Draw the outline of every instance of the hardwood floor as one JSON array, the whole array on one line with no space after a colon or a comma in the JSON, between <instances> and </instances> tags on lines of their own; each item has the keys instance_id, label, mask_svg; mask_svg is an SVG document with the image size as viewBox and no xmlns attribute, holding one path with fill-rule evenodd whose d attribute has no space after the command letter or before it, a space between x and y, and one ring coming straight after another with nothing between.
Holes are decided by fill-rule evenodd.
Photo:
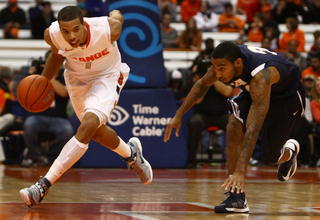
<instances>
[{"instance_id":1,"label":"hardwood floor","mask_svg":"<svg viewBox=\"0 0 320 220\"><path fill-rule=\"evenodd\" d=\"M133 172L125 169L70 169L53 185L41 204L28 208L20 198L19 190L30 185L47 172L48 168L21 168L17 166L0 165L0 220L49 220L53 219L64 220L74 220L79 219L102 220L108 219L115 220L160 220L187 219L194 220L217 219L245 220L249 219L260 220L320 220L320 168L299 168L293 178L284 184L276 179L277 167L249 167L246 179L245 190L250 210L250 214L218 214L213 211L214 206L221 203L225 198L224 189L220 187L227 176L227 169L223 166L214 166L207 169L199 168L190 170L184 169L154 169L154 181L149 185L144 185L138 180Z\"/></svg>"}]
</instances>

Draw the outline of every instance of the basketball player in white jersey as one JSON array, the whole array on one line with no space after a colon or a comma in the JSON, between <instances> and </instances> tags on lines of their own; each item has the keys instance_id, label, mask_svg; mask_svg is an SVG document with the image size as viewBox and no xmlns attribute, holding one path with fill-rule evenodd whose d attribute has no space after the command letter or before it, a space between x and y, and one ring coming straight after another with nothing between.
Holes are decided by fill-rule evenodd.
<instances>
[{"instance_id":1,"label":"basketball player in white jersey","mask_svg":"<svg viewBox=\"0 0 320 220\"><path fill-rule=\"evenodd\" d=\"M143 158L141 144L138 138L132 137L127 144L117 135L115 131L106 125L107 120L111 117L114 108L118 101L119 95L129 75L129 67L125 64L121 62L121 56L116 43L121 33L124 20L122 15L119 10L114 10L109 13L109 17L84 18L81 9L75 6L67 6L58 12L58 21L52 23L50 27L46 29L44 34L45 40L51 47L52 52L46 62L42 75L51 80L65 60L65 81L74 110L81 123L76 133L63 148L60 154L54 162L45 176L33 184L31 187L20 190L20 194L25 203L30 207L35 204L39 204L48 192L50 186L64 173L81 158L88 148L88 144L91 139L110 149L123 157L125 161L129 164L143 183L147 184L151 183L153 176L152 169L148 161Z\"/></svg>"}]
</instances>

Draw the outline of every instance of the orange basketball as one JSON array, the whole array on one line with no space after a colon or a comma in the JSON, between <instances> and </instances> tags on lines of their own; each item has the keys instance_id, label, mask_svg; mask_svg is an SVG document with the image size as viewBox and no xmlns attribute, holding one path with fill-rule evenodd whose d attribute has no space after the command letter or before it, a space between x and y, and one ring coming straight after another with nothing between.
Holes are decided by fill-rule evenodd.
<instances>
[{"instance_id":1,"label":"orange basketball","mask_svg":"<svg viewBox=\"0 0 320 220\"><path fill-rule=\"evenodd\" d=\"M18 100L21 106L27 110L31 112L40 112L45 110L49 108L53 101L55 96L54 88L50 81L45 77L41 75L33 74L35 75L30 75L26 77L20 82L18 86L17 93Z\"/></svg>"}]
</instances>

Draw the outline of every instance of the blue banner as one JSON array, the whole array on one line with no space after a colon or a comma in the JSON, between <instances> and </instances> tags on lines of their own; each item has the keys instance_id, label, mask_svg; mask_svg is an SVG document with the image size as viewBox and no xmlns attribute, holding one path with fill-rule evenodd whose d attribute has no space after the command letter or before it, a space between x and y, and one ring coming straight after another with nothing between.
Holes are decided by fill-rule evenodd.
<instances>
[{"instance_id":1,"label":"blue banner","mask_svg":"<svg viewBox=\"0 0 320 220\"><path fill-rule=\"evenodd\" d=\"M187 146L186 134L183 128L187 127L184 122L179 137L174 136L174 131L169 141L165 143L163 140L164 133L166 126L177 110L177 105L172 90L168 89L157 89L130 89L122 90L119 101L113 112L112 117L108 120L107 125L114 129L121 138L126 142L132 137L138 137L142 144L144 156L154 168L176 168L185 167L188 153ZM77 167L125 167L127 164L120 160L120 156L108 149L91 140L87 153L79 160ZM79 127L73 120L74 127Z\"/></svg>"},{"instance_id":2,"label":"blue banner","mask_svg":"<svg viewBox=\"0 0 320 220\"><path fill-rule=\"evenodd\" d=\"M118 42L119 47L122 57L122 61L128 64L131 69L129 78L125 88L132 87L146 87L150 88L155 87L166 87L166 79L164 63L162 51L162 47L160 31L160 21L157 0L108 0L106 14L115 9L119 10L123 14L125 22L124 21L122 32Z\"/></svg>"}]
</instances>

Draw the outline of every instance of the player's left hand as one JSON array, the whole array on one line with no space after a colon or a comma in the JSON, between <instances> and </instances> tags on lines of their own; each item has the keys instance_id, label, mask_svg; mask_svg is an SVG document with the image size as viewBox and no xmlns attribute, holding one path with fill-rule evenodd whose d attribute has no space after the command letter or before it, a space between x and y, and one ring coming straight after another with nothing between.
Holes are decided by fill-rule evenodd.
<instances>
[{"instance_id":1,"label":"player's left hand","mask_svg":"<svg viewBox=\"0 0 320 220\"><path fill-rule=\"evenodd\" d=\"M231 192L233 193L237 188L237 194L242 193L244 190L244 183L245 179L244 174L238 173L235 172L234 174L229 176L229 177L224 183L221 187L225 187L225 190L229 190L231 186Z\"/></svg>"}]
</instances>

